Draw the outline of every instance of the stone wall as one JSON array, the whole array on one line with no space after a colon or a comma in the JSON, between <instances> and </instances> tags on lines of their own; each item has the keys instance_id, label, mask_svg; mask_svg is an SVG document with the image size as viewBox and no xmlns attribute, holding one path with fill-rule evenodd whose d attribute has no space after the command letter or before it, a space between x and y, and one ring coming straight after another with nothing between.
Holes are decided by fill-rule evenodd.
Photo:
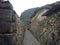
<instances>
[{"instance_id":1,"label":"stone wall","mask_svg":"<svg viewBox=\"0 0 60 45\"><path fill-rule=\"evenodd\" d=\"M18 19L18 16L16 12L14 11L12 6L10 2L8 1L3 1L1 2L0 3L0 45L24 45L22 43L24 35L25 28L23 23L20 19L19 17Z\"/></svg>"},{"instance_id":2,"label":"stone wall","mask_svg":"<svg viewBox=\"0 0 60 45\"><path fill-rule=\"evenodd\" d=\"M60 36L57 32L60 32L59 30L60 30L59 24L60 24L60 17L57 16L60 15L60 12L58 12L54 14L51 14L51 16L48 17L47 16L42 16L44 14L43 11L41 12L40 11L36 14L36 16L33 17L31 21L31 24L30 24L30 30L35 37L40 42L40 45L51 45L52 44L53 45L53 44L59 45L59 43L58 42L60 42L60 41L56 41L59 38L58 35ZM41 15L42 12L43 14ZM58 26L59 28L57 28ZM40 17L38 18L38 17ZM52 35L54 35L52 36ZM55 38L53 39L53 38ZM45 10L45 9L44 9ZM59 30L58 30L59 29ZM59 40L60 40L60 39Z\"/></svg>"}]
</instances>

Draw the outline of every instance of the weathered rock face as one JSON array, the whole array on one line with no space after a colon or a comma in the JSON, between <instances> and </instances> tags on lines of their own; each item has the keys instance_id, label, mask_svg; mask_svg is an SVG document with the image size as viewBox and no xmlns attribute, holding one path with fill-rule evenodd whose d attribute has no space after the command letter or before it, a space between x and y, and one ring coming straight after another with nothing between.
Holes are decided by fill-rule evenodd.
<instances>
[{"instance_id":1,"label":"weathered rock face","mask_svg":"<svg viewBox=\"0 0 60 45\"><path fill-rule=\"evenodd\" d=\"M60 11L57 10L52 8L52 10L56 10L55 14L54 12L50 14L49 14L50 12L49 11L52 11L48 9L42 9L42 11L40 11L32 18L32 20L31 19L30 30L32 33L40 43L40 45L60 45L59 42L60 42L60 38L59 37L60 37L59 33L60 31L59 30L60 30L60 26L59 25L60 25ZM46 15L45 13L48 13L49 16ZM43 15L45 15L44 17ZM49 13L48 12L49 12ZM58 40L58 41L57 41Z\"/></svg>"},{"instance_id":2,"label":"weathered rock face","mask_svg":"<svg viewBox=\"0 0 60 45\"><path fill-rule=\"evenodd\" d=\"M23 21L27 29L28 27L29 29L28 25L29 26L31 20L31 16L32 18L35 14L36 13L38 12L39 8L40 7L35 7L37 8L33 8L23 11L25 12L22 12L20 19Z\"/></svg>"},{"instance_id":3,"label":"weathered rock face","mask_svg":"<svg viewBox=\"0 0 60 45\"><path fill-rule=\"evenodd\" d=\"M16 26L17 30L16 34L17 40L17 44L15 45L23 45L24 36L25 32L25 28L24 24L20 19L19 17L18 19L16 15L16 24L17 28Z\"/></svg>"},{"instance_id":4,"label":"weathered rock face","mask_svg":"<svg viewBox=\"0 0 60 45\"><path fill-rule=\"evenodd\" d=\"M34 45L33 38L31 38L32 37L32 35L41 43L37 45L60 45L60 6L59 3L54 3L54 4L48 5L46 7L44 6L44 7L40 8L41 10L40 10L33 16L32 19L30 18L30 20L28 20L30 23L28 25L29 26L29 29L28 29L32 33L32 35L30 35L31 37L28 39L27 36L24 37L24 39L26 39L26 40L23 40L26 41L24 44L28 45L29 41L31 41L30 38L32 39L32 41L33 43L30 42L31 45ZM27 34L26 35L30 33L26 32ZM24 17L25 18L28 16ZM56 8L55 6L57 6ZM28 18L26 19L27 20ZM28 43L27 43L28 40ZM30 21L30 20L32 20ZM24 15L25 16L25 15ZM22 16L23 17L23 16ZM23 19L23 18L22 18ZM22 20L23 21L23 20ZM28 27L27 27L28 28ZM26 38L27 38L27 39ZM35 40L35 39L34 39Z\"/></svg>"},{"instance_id":5,"label":"weathered rock face","mask_svg":"<svg viewBox=\"0 0 60 45\"><path fill-rule=\"evenodd\" d=\"M14 10L13 11L12 5L8 2L10 1L5 1L3 2L4 1L0 2L0 45L22 45L22 43L24 35L25 28L23 23L20 19L19 17L18 19L18 16Z\"/></svg>"},{"instance_id":6,"label":"weathered rock face","mask_svg":"<svg viewBox=\"0 0 60 45\"><path fill-rule=\"evenodd\" d=\"M38 12L34 14L33 12L32 15L27 13L29 13L30 12L26 12L24 14L24 11L22 17L21 15L22 20L24 23L25 25L27 21L27 25L28 25L27 28L32 34L40 43L39 45L60 45L60 2L57 2L55 3L41 7L39 11L38 9ZM26 39L26 40L23 40L27 42L28 41L29 42L28 40L30 40L25 38L27 38L27 37L26 35L24 39ZM35 45L34 44L30 42L31 43L31 45ZM28 45L28 43L24 43L27 45ZM26 16L26 13L28 14ZM29 34L28 31L27 33ZM31 34L30 36L32 37ZM29 11L29 10L28 9L28 11ZM23 15L24 15L24 16L23 17ZM29 16L29 17L28 18L28 16ZM27 17L27 18L26 19L26 17ZM29 21L29 19L30 19L30 20ZM28 23L29 23L30 24L28 24Z\"/></svg>"}]
</instances>

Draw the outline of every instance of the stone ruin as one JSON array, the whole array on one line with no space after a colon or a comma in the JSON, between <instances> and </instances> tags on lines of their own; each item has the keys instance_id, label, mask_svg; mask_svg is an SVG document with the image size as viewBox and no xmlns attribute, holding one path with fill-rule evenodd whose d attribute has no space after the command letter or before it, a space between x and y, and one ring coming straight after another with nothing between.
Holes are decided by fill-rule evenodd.
<instances>
[{"instance_id":1,"label":"stone ruin","mask_svg":"<svg viewBox=\"0 0 60 45\"><path fill-rule=\"evenodd\" d=\"M38 8L33 8L33 9L26 10L27 11L22 13L20 18L18 17L17 13L13 10L13 7L12 4L10 2L6 0L5 2L4 0L0 0L0 45L60 45L60 2L55 2L55 3L49 4L41 7L38 7ZM34 37L33 39L31 38L31 40L30 39L27 39L29 35L32 37ZM36 40L36 42L39 42L39 44L36 44L35 42L33 42L34 40ZM26 41L29 40L27 43L27 44L25 43ZM28 43L30 41L31 44L28 44ZM25 34L27 34L26 36ZM31 35L30 35L31 32ZM31 41L32 40L32 42ZM27 32L27 33L26 32ZM26 37L26 38L25 38ZM30 38L30 37L29 37ZM26 40L25 39L26 39ZM25 42L24 41L25 41ZM33 42L33 43L32 42Z\"/></svg>"},{"instance_id":2,"label":"stone ruin","mask_svg":"<svg viewBox=\"0 0 60 45\"><path fill-rule=\"evenodd\" d=\"M13 8L12 4L8 1L0 0L0 45L22 45L23 37L25 29L23 22L21 21L17 14L13 9Z\"/></svg>"}]
</instances>

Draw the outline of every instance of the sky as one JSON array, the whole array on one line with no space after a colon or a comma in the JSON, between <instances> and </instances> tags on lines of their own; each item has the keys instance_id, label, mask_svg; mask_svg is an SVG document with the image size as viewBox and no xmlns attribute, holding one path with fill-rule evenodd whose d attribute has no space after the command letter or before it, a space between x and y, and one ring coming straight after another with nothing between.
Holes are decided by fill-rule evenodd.
<instances>
[{"instance_id":1,"label":"sky","mask_svg":"<svg viewBox=\"0 0 60 45\"><path fill-rule=\"evenodd\" d=\"M14 9L19 16L21 16L21 14L23 11L31 8L45 6L43 5L54 3L52 2L60 1L58 0L9 0L12 4L14 8Z\"/></svg>"}]
</instances>

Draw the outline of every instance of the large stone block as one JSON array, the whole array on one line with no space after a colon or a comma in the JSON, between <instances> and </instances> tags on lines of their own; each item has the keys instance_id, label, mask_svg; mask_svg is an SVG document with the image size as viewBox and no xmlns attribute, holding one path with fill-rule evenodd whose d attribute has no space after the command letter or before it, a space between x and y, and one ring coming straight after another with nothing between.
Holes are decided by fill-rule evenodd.
<instances>
[{"instance_id":1,"label":"large stone block","mask_svg":"<svg viewBox=\"0 0 60 45\"><path fill-rule=\"evenodd\" d=\"M14 23L4 22L0 22L0 34L3 33L9 33L16 32L14 31L15 29L15 24Z\"/></svg>"},{"instance_id":2,"label":"large stone block","mask_svg":"<svg viewBox=\"0 0 60 45\"><path fill-rule=\"evenodd\" d=\"M13 9L13 8L10 2L8 1L2 1L4 2L0 3L0 8L7 9Z\"/></svg>"},{"instance_id":3,"label":"large stone block","mask_svg":"<svg viewBox=\"0 0 60 45\"><path fill-rule=\"evenodd\" d=\"M0 18L11 18L12 14L13 14L13 10L5 9L0 9Z\"/></svg>"},{"instance_id":4,"label":"large stone block","mask_svg":"<svg viewBox=\"0 0 60 45\"><path fill-rule=\"evenodd\" d=\"M13 21L13 19L14 15L13 17L14 11L13 10L5 9L0 9L0 22L6 21L10 21L9 22Z\"/></svg>"},{"instance_id":5,"label":"large stone block","mask_svg":"<svg viewBox=\"0 0 60 45\"><path fill-rule=\"evenodd\" d=\"M16 40L14 34L0 34L0 45L15 45L16 41L15 43Z\"/></svg>"}]
</instances>

